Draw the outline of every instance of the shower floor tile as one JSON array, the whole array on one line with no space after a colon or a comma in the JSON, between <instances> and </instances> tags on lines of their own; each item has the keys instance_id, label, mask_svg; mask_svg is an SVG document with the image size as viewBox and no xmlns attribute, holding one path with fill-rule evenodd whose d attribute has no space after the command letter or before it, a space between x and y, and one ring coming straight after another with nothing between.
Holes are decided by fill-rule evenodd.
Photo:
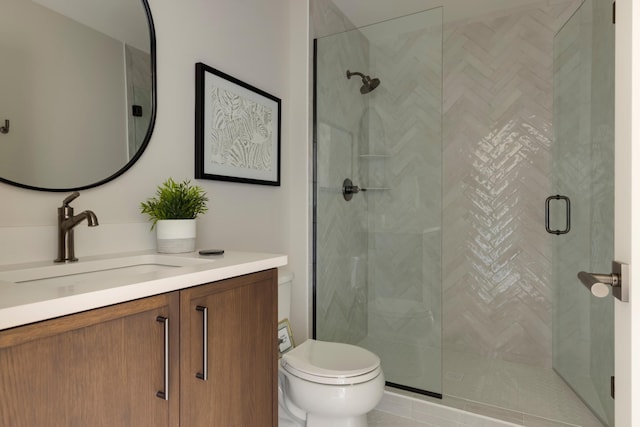
<instances>
[{"instance_id":1,"label":"shower floor tile","mask_svg":"<svg viewBox=\"0 0 640 427\"><path fill-rule=\"evenodd\" d=\"M588 426L592 424L581 424L565 423L543 417L539 417L453 397L445 395L442 400L429 397L406 391L387 387L387 391L391 396L386 394L381 403L375 410L368 414L369 426L374 427L490 427L520 426L529 427L582 427ZM446 407L458 409L466 412L460 413L447 412ZM420 411L421 401L425 404L425 411ZM399 396L406 396L409 400L404 400Z\"/></svg>"},{"instance_id":2,"label":"shower floor tile","mask_svg":"<svg viewBox=\"0 0 640 427\"><path fill-rule=\"evenodd\" d=\"M509 421L535 426L571 425L585 427L603 427L601 423L575 394L553 370L500 360L489 360L478 355L447 350L443 359L443 390L445 405L447 398L454 398L457 402L457 407L461 407L460 400L466 402L463 407L465 410Z\"/></svg>"},{"instance_id":3,"label":"shower floor tile","mask_svg":"<svg viewBox=\"0 0 640 427\"><path fill-rule=\"evenodd\" d=\"M518 363L486 358L479 355L453 351L444 351L440 360L440 349L413 345L421 356L412 361L406 358L412 353L400 342L368 337L358 344L371 350L381 357L386 378L403 385L402 378L410 378L409 384L420 384L419 388L443 393L442 400L393 389L397 393L405 395L522 426L531 427L603 427L603 425L567 385L553 370ZM410 421L400 420L390 426L413 426ZM402 362L389 366L399 353L405 355ZM423 385L441 385L441 390L431 389ZM442 376L434 366L440 366L442 360ZM385 420L385 415L374 415ZM436 425L420 419L429 425ZM381 412L390 412L384 408Z\"/></svg>"},{"instance_id":4,"label":"shower floor tile","mask_svg":"<svg viewBox=\"0 0 640 427\"><path fill-rule=\"evenodd\" d=\"M370 427L426 427L430 425L409 418L406 418L380 411L374 410L367 414L367 420Z\"/></svg>"}]
</instances>

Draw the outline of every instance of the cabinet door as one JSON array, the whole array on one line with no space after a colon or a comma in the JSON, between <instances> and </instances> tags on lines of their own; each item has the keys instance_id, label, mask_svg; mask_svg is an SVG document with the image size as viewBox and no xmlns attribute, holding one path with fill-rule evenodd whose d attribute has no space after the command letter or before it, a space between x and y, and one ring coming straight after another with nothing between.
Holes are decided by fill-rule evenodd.
<instances>
[{"instance_id":1,"label":"cabinet door","mask_svg":"<svg viewBox=\"0 0 640 427\"><path fill-rule=\"evenodd\" d=\"M62 426L66 427L161 426L177 426L179 421L178 406L178 324L179 296L175 293L148 298L42 322L0 332L0 425L7 427L37 427ZM157 397L157 391L165 391L165 323L157 320L159 316L169 319L169 371L174 381L170 385L168 401Z\"/></svg>"},{"instance_id":2,"label":"cabinet door","mask_svg":"<svg viewBox=\"0 0 640 427\"><path fill-rule=\"evenodd\" d=\"M264 427L277 426L277 271L273 269L180 291L181 332L181 426L232 427ZM205 335L205 312L207 334Z\"/></svg>"}]
</instances>

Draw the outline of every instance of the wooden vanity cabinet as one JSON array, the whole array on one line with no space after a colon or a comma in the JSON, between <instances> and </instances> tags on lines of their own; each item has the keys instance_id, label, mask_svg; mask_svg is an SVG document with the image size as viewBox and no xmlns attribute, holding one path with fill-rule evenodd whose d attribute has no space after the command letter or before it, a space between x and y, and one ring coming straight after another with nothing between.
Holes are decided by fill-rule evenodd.
<instances>
[{"instance_id":1,"label":"wooden vanity cabinet","mask_svg":"<svg viewBox=\"0 0 640 427\"><path fill-rule=\"evenodd\" d=\"M273 269L261 272L187 289L180 292L181 340L181 426L240 427L277 427L277 271Z\"/></svg>"},{"instance_id":2,"label":"wooden vanity cabinet","mask_svg":"<svg viewBox=\"0 0 640 427\"><path fill-rule=\"evenodd\" d=\"M66 427L161 426L177 426L179 417L178 382L178 342L179 298L177 293L151 297L11 329L0 332L0 425L4 427L29 427L62 426ZM175 373L169 382L169 401L157 397L158 392L165 392L165 324L163 319L169 319L168 330L170 343L169 372Z\"/></svg>"},{"instance_id":3,"label":"wooden vanity cabinet","mask_svg":"<svg viewBox=\"0 0 640 427\"><path fill-rule=\"evenodd\" d=\"M260 427L277 426L277 269L247 275L6 330L0 332L0 427L165 427ZM165 392L165 360L168 364L169 380L168 401L157 392ZM165 332L169 340L169 358L165 359ZM207 376L204 380L204 348L206 344ZM207 334L203 335L205 314Z\"/></svg>"}]
</instances>

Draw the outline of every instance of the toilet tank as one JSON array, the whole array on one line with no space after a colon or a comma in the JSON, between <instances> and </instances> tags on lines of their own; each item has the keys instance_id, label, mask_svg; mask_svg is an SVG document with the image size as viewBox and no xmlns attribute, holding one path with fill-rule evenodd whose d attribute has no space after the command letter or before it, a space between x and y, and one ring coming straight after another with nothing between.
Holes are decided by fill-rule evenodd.
<instances>
[{"instance_id":1,"label":"toilet tank","mask_svg":"<svg viewBox=\"0 0 640 427\"><path fill-rule=\"evenodd\" d=\"M292 281L294 276L292 272L288 270L279 268L278 271L278 321L290 317L290 307L291 297Z\"/></svg>"}]
</instances>

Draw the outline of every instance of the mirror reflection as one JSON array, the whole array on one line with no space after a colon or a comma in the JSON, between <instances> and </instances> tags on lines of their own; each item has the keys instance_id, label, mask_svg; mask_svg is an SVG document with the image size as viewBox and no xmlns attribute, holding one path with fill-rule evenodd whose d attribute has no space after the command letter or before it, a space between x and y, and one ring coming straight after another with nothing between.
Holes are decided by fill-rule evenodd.
<instances>
[{"instance_id":1,"label":"mirror reflection","mask_svg":"<svg viewBox=\"0 0 640 427\"><path fill-rule=\"evenodd\" d=\"M149 139L155 115L154 94L154 53L153 30L146 0L4 0L0 18L0 155L0 179L19 186L44 190L65 191L95 186L116 177L136 161Z\"/></svg>"}]
</instances>

